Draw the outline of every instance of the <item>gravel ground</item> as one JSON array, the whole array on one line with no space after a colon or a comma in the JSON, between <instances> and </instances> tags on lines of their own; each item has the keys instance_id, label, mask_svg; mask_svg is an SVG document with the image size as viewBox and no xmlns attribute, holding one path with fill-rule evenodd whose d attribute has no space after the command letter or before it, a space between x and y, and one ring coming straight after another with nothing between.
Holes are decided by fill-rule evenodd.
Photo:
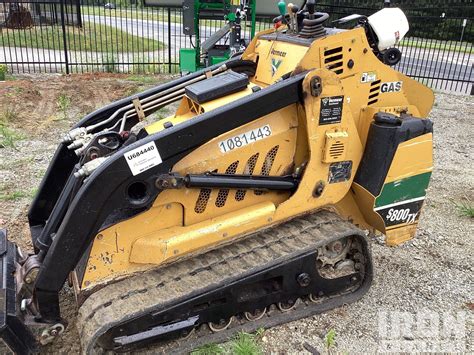
<instances>
[{"instance_id":1,"label":"gravel ground","mask_svg":"<svg viewBox=\"0 0 474 355\"><path fill-rule=\"evenodd\" d=\"M396 347L391 350L404 352L425 351L470 352L474 350L472 314L473 308L473 248L474 220L461 216L456 205L463 201L474 201L474 170L472 165L474 132L471 120L474 115L474 98L468 97L438 94L431 116L435 125L435 167L416 238L396 248L387 247L383 243L383 238L375 238L371 243L374 262L375 276L371 290L361 301L321 315L290 323L267 331L263 339L265 350L269 352L297 353L311 347L321 351L327 348L323 339L330 329L334 329L336 336L335 351L352 353L377 352L387 351L387 343L391 343ZM415 317L421 315L423 311L440 318L439 335L430 336L419 327ZM459 331L451 338L442 334L443 320L450 323L448 316L452 316L459 320ZM396 325L384 329L385 319L399 315L408 317L408 327L400 332ZM464 314L466 321L461 321Z\"/></svg>"},{"instance_id":2,"label":"gravel ground","mask_svg":"<svg viewBox=\"0 0 474 355\"><path fill-rule=\"evenodd\" d=\"M472 97L438 94L431 117L435 123L435 153L436 165L417 236L414 240L396 248L385 247L382 237L374 238L371 243L376 272L372 288L362 300L324 314L293 322L266 331L260 341L265 353L293 353L327 351L324 339L329 330L334 330L335 338L331 351L355 353L394 351L443 351L472 352L474 348L472 314L473 308L473 242L474 220L461 215L455 204L474 200L474 170L471 164L474 136L471 120L474 115L474 101ZM23 137L12 147L0 148L0 226L9 228L10 238L26 249L31 248L26 219L28 205L55 149L58 139L78 117L108 102L145 88L162 79L158 77L144 83L118 75L84 75L66 78L58 76L28 78L0 84L0 116L8 111L14 112L9 128ZM77 353L80 349L74 322L76 311L73 293L66 286L62 293L61 305L64 317L71 323L68 329L56 343L44 349L43 353ZM69 96L71 102L63 113L57 106L61 95ZM430 318L435 327L422 329L421 321L416 320L423 315ZM396 327L402 317L405 325L402 330ZM453 331L443 332L446 325L451 325Z\"/></svg>"}]
</instances>

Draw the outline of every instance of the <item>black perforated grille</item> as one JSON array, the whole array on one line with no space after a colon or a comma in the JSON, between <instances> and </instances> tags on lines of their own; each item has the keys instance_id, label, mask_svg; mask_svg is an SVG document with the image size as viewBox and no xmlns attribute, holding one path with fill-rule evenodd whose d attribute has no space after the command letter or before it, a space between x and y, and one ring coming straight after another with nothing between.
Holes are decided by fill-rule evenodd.
<instances>
[{"instance_id":1,"label":"black perforated grille","mask_svg":"<svg viewBox=\"0 0 474 355\"><path fill-rule=\"evenodd\" d=\"M246 164L243 174L246 175L253 175L259 156L259 153L256 153L249 158ZM240 201L244 200L246 194L246 190L237 190L235 197L236 201Z\"/></svg>"},{"instance_id":2,"label":"black perforated grille","mask_svg":"<svg viewBox=\"0 0 474 355\"><path fill-rule=\"evenodd\" d=\"M223 207L225 204L227 200L229 192L229 189L220 189L215 203L216 207ZM239 161L235 161L226 169L225 173L229 175L233 175L236 173L239 163Z\"/></svg>"},{"instance_id":3,"label":"black perforated grille","mask_svg":"<svg viewBox=\"0 0 474 355\"><path fill-rule=\"evenodd\" d=\"M279 149L279 145L277 145L272 148L267 154L263 163L263 164L260 175L265 176L269 176L274 162ZM265 192L261 190L257 190L253 193L255 193L255 195L261 195Z\"/></svg>"},{"instance_id":4,"label":"black perforated grille","mask_svg":"<svg viewBox=\"0 0 474 355\"><path fill-rule=\"evenodd\" d=\"M196 202L194 211L199 214L203 213L205 210L207 206L210 197L211 191L211 189L201 189L198 198Z\"/></svg>"}]
</instances>

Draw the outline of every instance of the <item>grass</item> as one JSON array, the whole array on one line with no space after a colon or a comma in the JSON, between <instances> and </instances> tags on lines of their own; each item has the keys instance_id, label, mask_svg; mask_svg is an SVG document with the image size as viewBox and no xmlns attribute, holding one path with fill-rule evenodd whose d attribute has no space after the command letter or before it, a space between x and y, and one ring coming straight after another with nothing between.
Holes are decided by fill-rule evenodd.
<instances>
[{"instance_id":1,"label":"grass","mask_svg":"<svg viewBox=\"0 0 474 355\"><path fill-rule=\"evenodd\" d=\"M102 58L102 66L104 71L108 73L116 73L120 70L118 70L117 61L114 54L109 54L108 55Z\"/></svg>"},{"instance_id":2,"label":"grass","mask_svg":"<svg viewBox=\"0 0 474 355\"><path fill-rule=\"evenodd\" d=\"M15 148L15 142L24 138L23 135L16 132L9 127L9 123L16 120L18 117L17 113L11 108L7 107L0 115L0 148Z\"/></svg>"},{"instance_id":3,"label":"grass","mask_svg":"<svg viewBox=\"0 0 474 355\"><path fill-rule=\"evenodd\" d=\"M168 16L167 12L150 8L136 9L128 7L124 7L122 8L118 6L116 9L106 9L100 6L86 6L81 6L81 11L83 15L97 16L113 18L128 19L126 20L132 19L150 21L168 22ZM225 21L200 19L200 23L202 26L217 27L222 27ZM171 23L182 24L182 17L179 12L172 11L170 17ZM257 29L264 29L273 27L273 23L257 21L256 26ZM248 22L250 24L250 18Z\"/></svg>"},{"instance_id":4,"label":"grass","mask_svg":"<svg viewBox=\"0 0 474 355\"><path fill-rule=\"evenodd\" d=\"M262 348L257 342L258 335L255 335L242 332L237 335L236 339L233 340L230 345L231 353L235 355L259 355L263 354Z\"/></svg>"},{"instance_id":5,"label":"grass","mask_svg":"<svg viewBox=\"0 0 474 355\"><path fill-rule=\"evenodd\" d=\"M192 351L190 355L211 355L224 354L224 350L221 345L216 344L212 343L213 344L207 344Z\"/></svg>"},{"instance_id":6,"label":"grass","mask_svg":"<svg viewBox=\"0 0 474 355\"><path fill-rule=\"evenodd\" d=\"M143 75L137 74L139 75L133 74L135 75L128 76L127 79L129 81L136 82L142 84L156 84L160 82L161 80L151 75Z\"/></svg>"},{"instance_id":7,"label":"grass","mask_svg":"<svg viewBox=\"0 0 474 355\"><path fill-rule=\"evenodd\" d=\"M410 47L426 49L433 49L445 51L449 51L465 53L473 53L474 47L465 43L461 44L459 42L451 41L447 41L424 39L411 38L407 38L402 40L399 44L399 46L406 47Z\"/></svg>"},{"instance_id":8,"label":"grass","mask_svg":"<svg viewBox=\"0 0 474 355\"><path fill-rule=\"evenodd\" d=\"M456 206L460 215L464 217L474 218L474 206L469 202L460 202L462 203L457 203Z\"/></svg>"},{"instance_id":9,"label":"grass","mask_svg":"<svg viewBox=\"0 0 474 355\"><path fill-rule=\"evenodd\" d=\"M133 61L141 64L137 64L133 65L131 69L131 73L136 75L139 74L151 74L158 73L162 72L161 68L159 64L155 64L153 63L153 59L148 56L144 54L138 54L133 56Z\"/></svg>"},{"instance_id":10,"label":"grass","mask_svg":"<svg viewBox=\"0 0 474 355\"><path fill-rule=\"evenodd\" d=\"M26 168L34 162L34 157L27 157L19 159L13 161L5 162L0 162L0 170L11 170L15 169L20 170ZM36 177L36 173L35 171L35 175Z\"/></svg>"},{"instance_id":11,"label":"grass","mask_svg":"<svg viewBox=\"0 0 474 355\"><path fill-rule=\"evenodd\" d=\"M161 11L150 8L140 9L136 9L128 7L119 7L116 9L105 9L100 6L82 6L81 10L84 15L99 16L113 18L142 20L149 21L155 21L168 22L168 16L166 12ZM465 43L460 45L459 42L423 39L419 40L416 38L407 38L401 41L400 46L428 49L435 49L466 53L472 53L473 47ZM214 20L200 20L201 26L219 27L224 23ZM177 15L175 12L172 12L170 17L171 23L182 24L182 16ZM271 28L273 24L259 21L255 24L257 29L262 29Z\"/></svg>"},{"instance_id":12,"label":"grass","mask_svg":"<svg viewBox=\"0 0 474 355\"><path fill-rule=\"evenodd\" d=\"M60 94L57 100L57 106L61 114L61 119L66 120L68 119L68 110L70 106L71 102L71 100L69 96L63 93L64 94Z\"/></svg>"},{"instance_id":13,"label":"grass","mask_svg":"<svg viewBox=\"0 0 474 355\"><path fill-rule=\"evenodd\" d=\"M217 344L207 344L192 351L190 355L217 355L221 354L244 355L261 355L264 353L259 341L262 337L264 330L260 328L255 334L251 334L243 332L238 333L232 340L226 343L221 345Z\"/></svg>"},{"instance_id":14,"label":"grass","mask_svg":"<svg viewBox=\"0 0 474 355\"><path fill-rule=\"evenodd\" d=\"M36 195L37 191L37 187L28 191L21 190L17 190L10 192L0 191L0 201L16 201L23 198L32 198Z\"/></svg>"},{"instance_id":15,"label":"grass","mask_svg":"<svg viewBox=\"0 0 474 355\"><path fill-rule=\"evenodd\" d=\"M11 129L6 126L0 125L0 148L16 148L15 143L17 143L15 142L24 138L22 135L17 133Z\"/></svg>"},{"instance_id":16,"label":"grass","mask_svg":"<svg viewBox=\"0 0 474 355\"><path fill-rule=\"evenodd\" d=\"M0 81L5 81L6 79L6 75L8 71L8 69L7 65L3 64L0 64Z\"/></svg>"},{"instance_id":17,"label":"grass","mask_svg":"<svg viewBox=\"0 0 474 355\"><path fill-rule=\"evenodd\" d=\"M2 113L0 117L0 125L5 125L9 123L18 119L18 115L15 110L9 107L7 107Z\"/></svg>"},{"instance_id":18,"label":"grass","mask_svg":"<svg viewBox=\"0 0 474 355\"><path fill-rule=\"evenodd\" d=\"M6 76L5 81L14 81L19 80L18 76L15 75L10 73L6 73Z\"/></svg>"},{"instance_id":19,"label":"grass","mask_svg":"<svg viewBox=\"0 0 474 355\"><path fill-rule=\"evenodd\" d=\"M145 74L153 74L164 73L175 74L180 72L177 66L171 65L171 71L168 64L159 64L155 63L157 59L153 57L144 53L138 53L133 55L132 61L140 64L134 64L131 68L130 72L134 75Z\"/></svg>"},{"instance_id":20,"label":"grass","mask_svg":"<svg viewBox=\"0 0 474 355\"><path fill-rule=\"evenodd\" d=\"M3 201L15 201L22 198L27 197L28 195L25 191L21 191L17 190L9 193L0 192L0 200Z\"/></svg>"},{"instance_id":21,"label":"grass","mask_svg":"<svg viewBox=\"0 0 474 355\"><path fill-rule=\"evenodd\" d=\"M336 341L336 333L334 329L330 329L326 335L324 341L326 348L329 352L335 345Z\"/></svg>"},{"instance_id":22,"label":"grass","mask_svg":"<svg viewBox=\"0 0 474 355\"><path fill-rule=\"evenodd\" d=\"M15 97L23 93L24 91L25 90L21 87L15 86L17 87L11 87L11 90L6 92L4 95L6 96L4 97ZM8 76L7 78L7 82L9 80ZM4 116L5 114L5 110L4 113L2 115ZM7 108L6 110L8 110L8 106Z\"/></svg>"},{"instance_id":23,"label":"grass","mask_svg":"<svg viewBox=\"0 0 474 355\"><path fill-rule=\"evenodd\" d=\"M39 178L43 178L47 170L45 169L41 169L37 170L34 174L35 177Z\"/></svg>"},{"instance_id":24,"label":"grass","mask_svg":"<svg viewBox=\"0 0 474 355\"><path fill-rule=\"evenodd\" d=\"M69 50L74 51L86 51L112 53L123 52L133 52L154 51L162 49L165 47L162 43L156 40L141 37L133 35L111 26L85 22L83 28L79 28L70 26L66 27L67 35L67 45ZM18 47L41 48L55 50L64 50L64 46L61 26L49 26L38 28L34 27L29 29L21 30L8 29L0 32L0 46L9 47Z\"/></svg>"},{"instance_id":25,"label":"grass","mask_svg":"<svg viewBox=\"0 0 474 355\"><path fill-rule=\"evenodd\" d=\"M86 6L81 6L81 11L83 15L99 16L103 16L115 18L134 19L146 20L151 21L168 21L168 16L163 12L153 11L153 9L142 9L138 11L136 9L124 7L125 8L110 9L106 9L100 6ZM181 23L182 21L181 17L173 14L171 16L171 22L176 23Z\"/></svg>"}]
</instances>

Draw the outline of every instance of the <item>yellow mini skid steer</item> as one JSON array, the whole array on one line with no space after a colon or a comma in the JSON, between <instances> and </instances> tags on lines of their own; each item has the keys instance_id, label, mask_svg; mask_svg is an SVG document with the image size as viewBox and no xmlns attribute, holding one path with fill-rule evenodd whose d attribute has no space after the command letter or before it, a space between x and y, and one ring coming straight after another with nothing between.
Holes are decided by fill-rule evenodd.
<instances>
[{"instance_id":1,"label":"yellow mini skid steer","mask_svg":"<svg viewBox=\"0 0 474 355\"><path fill-rule=\"evenodd\" d=\"M27 255L7 239L6 230L0 231L1 274L0 285L0 331L4 344L18 354L32 353L61 335L66 326L60 312L59 293L67 279L74 288L79 309L77 321L83 353L127 351L152 344L161 351L185 352L204 343L222 341L242 330L250 332L301 318L361 299L370 286L373 272L367 236L376 231L385 234L387 245L396 245L414 237L432 170L432 122L426 118L435 100L431 90L391 68L402 57L395 47L408 30L408 21L400 9L386 8L368 17L353 15L338 21L350 29L324 28L327 13L315 12L314 1L308 0L304 9L289 5L289 12L277 19L277 28L258 33L244 53L225 62L111 104L83 118L61 141L28 214L35 254ZM178 103L175 115L154 122L151 114L172 103Z\"/></svg>"}]
</instances>

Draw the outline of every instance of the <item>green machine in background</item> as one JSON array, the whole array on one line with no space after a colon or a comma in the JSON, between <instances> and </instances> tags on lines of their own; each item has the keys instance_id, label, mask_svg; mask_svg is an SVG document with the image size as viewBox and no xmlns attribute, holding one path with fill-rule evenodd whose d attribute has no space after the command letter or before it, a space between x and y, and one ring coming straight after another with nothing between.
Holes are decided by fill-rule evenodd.
<instances>
[{"instance_id":1,"label":"green machine in background","mask_svg":"<svg viewBox=\"0 0 474 355\"><path fill-rule=\"evenodd\" d=\"M242 21L251 24L250 33L250 38L254 38L256 25L256 0L183 0L183 33L190 37L193 48L180 48L180 72L193 72L200 69L226 60L236 53L243 51L247 44L242 33ZM206 28L206 22L203 27L201 21L208 20L225 20L225 25L219 29L213 29L211 23L209 31L214 33L201 44L201 33L202 27ZM225 37L224 44L221 43Z\"/></svg>"}]
</instances>

